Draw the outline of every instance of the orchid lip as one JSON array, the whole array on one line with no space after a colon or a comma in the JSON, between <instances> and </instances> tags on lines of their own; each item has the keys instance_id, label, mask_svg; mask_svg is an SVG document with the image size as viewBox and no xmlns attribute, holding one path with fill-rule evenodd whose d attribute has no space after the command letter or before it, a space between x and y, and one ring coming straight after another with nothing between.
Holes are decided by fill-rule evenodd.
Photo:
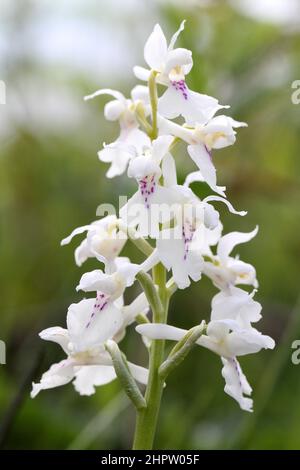
<instances>
[{"instance_id":1,"label":"orchid lip","mask_svg":"<svg viewBox=\"0 0 300 470\"><path fill-rule=\"evenodd\" d=\"M107 297L104 293L98 292L97 295L96 299L90 319L86 325L86 329L87 328L91 325L91 323L96 314L102 312L107 305L108 303L108 295Z\"/></svg>"},{"instance_id":2,"label":"orchid lip","mask_svg":"<svg viewBox=\"0 0 300 470\"><path fill-rule=\"evenodd\" d=\"M187 88L184 80L174 81L175 80L171 81L171 85L176 89L174 90L181 92L184 99L187 100L188 98Z\"/></svg>"}]
</instances>

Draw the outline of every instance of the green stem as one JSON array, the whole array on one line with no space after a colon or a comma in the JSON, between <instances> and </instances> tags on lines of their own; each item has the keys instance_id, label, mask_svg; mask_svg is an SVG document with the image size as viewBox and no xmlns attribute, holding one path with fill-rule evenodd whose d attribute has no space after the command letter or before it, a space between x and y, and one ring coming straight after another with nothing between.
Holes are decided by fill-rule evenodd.
<instances>
[{"instance_id":1,"label":"green stem","mask_svg":"<svg viewBox=\"0 0 300 470\"><path fill-rule=\"evenodd\" d=\"M150 347L149 376L148 382L145 394L146 408L137 410L136 426L133 447L134 450L145 449L152 449L153 445L162 395L164 382L159 375L159 368L164 359L164 346L165 344L163 340L153 340ZM170 293L166 286L166 271L162 264L158 263L153 269L153 283L151 277L143 273L139 273L137 278L143 287L151 308L153 316L152 321L156 323L166 323L167 318ZM151 71L148 83L152 117L152 130L149 136L152 140L156 139L158 134L157 117L157 107L158 101L156 79L156 71Z\"/></svg>"},{"instance_id":2,"label":"green stem","mask_svg":"<svg viewBox=\"0 0 300 470\"><path fill-rule=\"evenodd\" d=\"M152 340L150 351L149 372L149 377L148 384L146 389L145 398L147 406L143 409L137 411L136 427L135 432L133 450L148 449L152 449L158 418L164 383L160 377L158 372L160 366L164 359L164 340ZM165 323L167 320L169 297L166 287L166 275L164 267L159 263L153 270L153 278L155 283L158 287L158 294L162 308L153 308L153 322L158 323Z\"/></svg>"},{"instance_id":3,"label":"green stem","mask_svg":"<svg viewBox=\"0 0 300 470\"><path fill-rule=\"evenodd\" d=\"M149 91L151 108L152 114L152 131L149 135L152 140L156 139L158 134L157 117L157 108L158 98L157 94L156 77L156 73L155 71L151 71L148 82Z\"/></svg>"}]
</instances>

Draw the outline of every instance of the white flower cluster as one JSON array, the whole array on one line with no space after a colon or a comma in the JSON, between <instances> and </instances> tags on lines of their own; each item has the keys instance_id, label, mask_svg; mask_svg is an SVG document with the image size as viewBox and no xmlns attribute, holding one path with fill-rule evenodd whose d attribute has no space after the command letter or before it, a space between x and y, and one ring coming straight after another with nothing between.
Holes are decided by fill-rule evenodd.
<instances>
[{"instance_id":1,"label":"white flower cluster","mask_svg":"<svg viewBox=\"0 0 300 470\"><path fill-rule=\"evenodd\" d=\"M94 297L85 299L68 307L67 328L53 327L39 333L42 339L58 342L68 358L51 367L33 387L32 397L41 390L62 385L74 380L75 389L81 394L88 395L94 392L94 387L110 382L116 375L112 359L106 348L107 341L121 341L129 324L134 322L139 314L149 314L149 301L143 292L129 305L124 306L123 295L126 288L132 286L139 272L147 272L160 262L171 275L167 285L184 289L193 281L198 282L203 274L209 277L219 291L212 300L211 315L204 332L195 343L220 355L223 365L222 374L225 381L225 391L237 401L242 409L252 411L251 389L236 357L274 347L274 341L251 326L260 319L261 305L253 299L257 285L255 268L231 254L236 245L249 241L257 234L257 228L249 233L234 232L223 235L219 214L211 203L223 202L231 212L243 216L246 212L237 212L226 198L225 187L218 186L212 151L234 144L236 137L235 129L247 125L224 115L215 115L219 110L227 107L219 104L217 99L189 90L185 80L193 65L192 54L188 49L174 47L184 27L184 21L168 43L160 26L156 25L144 47L144 58L149 68L134 67L136 78L147 82L148 86L138 85L133 88L130 99L125 98L120 92L109 89L99 90L85 99L107 94L114 98L106 104L104 111L105 119L119 122L120 134L114 142L104 146L98 153L99 159L110 164L106 177L111 178L127 172L128 177L136 180L137 190L117 216L111 215L75 230L61 244L68 244L75 235L86 232L86 236L74 253L76 262L80 266L88 257L96 258L104 267L83 275L76 290L95 292ZM178 341L185 337L187 331L164 323L156 323L146 320L135 328L144 338L147 346L152 340L163 339ZM187 176L183 185L177 184L176 165L171 151L178 142L186 143L188 154L196 166L195 171ZM143 241L148 256L140 266L119 255L128 239ZM189 186L196 181L206 183L215 194L200 200ZM128 363L132 376L141 383L147 384L148 370L134 364ZM236 285L251 285L255 289L250 293ZM157 84L164 91L157 97ZM196 323L200 324L202 318L197 318Z\"/></svg>"}]
</instances>

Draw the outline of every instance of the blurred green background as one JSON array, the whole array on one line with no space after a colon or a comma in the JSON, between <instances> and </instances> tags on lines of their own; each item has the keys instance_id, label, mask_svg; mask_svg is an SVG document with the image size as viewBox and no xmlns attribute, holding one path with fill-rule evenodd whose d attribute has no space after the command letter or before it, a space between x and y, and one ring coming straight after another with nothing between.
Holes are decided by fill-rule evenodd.
<instances>
[{"instance_id":1,"label":"blurred green background","mask_svg":"<svg viewBox=\"0 0 300 470\"><path fill-rule=\"evenodd\" d=\"M236 146L216 152L215 161L219 174L219 183L228 186L228 197L237 209L248 209L248 217L238 218L220 208L226 230L252 230L257 223L261 228L256 239L239 249L242 258L256 266L261 287L256 297L263 305L264 317L259 326L263 332L274 337L278 345L275 352L264 352L241 359L241 364L254 390L254 414L245 414L223 391L220 358L196 348L170 378L164 395L155 448L199 449L247 448L256 449L300 449L300 367L291 363L291 342L300 337L299 277L300 267L300 164L299 153L300 107L291 103L291 83L300 77L300 8L298 0L216 1L63 0L58 2L32 0L10 1L2 0L0 8L0 77L7 85L7 104L0 107L0 208L1 214L0 257L1 261L0 338L7 344L7 364L0 366L0 439L3 448L16 449L114 449L130 447L134 424L134 413L116 382L98 389L93 397L79 397L70 385L41 393L34 401L29 398L30 382L63 356L57 344L43 343L36 335L43 327L64 325L67 306L81 297L73 290L83 272L96 267L92 259L79 270L72 260L75 245L60 249L60 240L74 228L94 220L97 205L102 202L117 202L118 194L132 194L135 186L124 177L109 181L104 178L106 165L98 161L96 153L103 141L110 142L117 134L117 125L104 122L102 110L107 98L85 103L81 97L101 87L116 88L127 94L135 83L131 66L143 63L143 45L155 23L159 22L169 37L186 17L186 29L180 38L180 46L192 49L195 66L186 80L192 89L216 96L223 103L231 103L231 116L249 124L249 128L239 131ZM190 289L176 293L171 304L170 323L190 327L209 315L210 300L217 290L204 278ZM130 358L145 364L146 354L140 340L132 329L126 339L124 349ZM193 168L182 146L176 153L180 181ZM196 185L194 189L202 195L206 190ZM128 246L125 253L135 256L132 248Z\"/></svg>"}]
</instances>

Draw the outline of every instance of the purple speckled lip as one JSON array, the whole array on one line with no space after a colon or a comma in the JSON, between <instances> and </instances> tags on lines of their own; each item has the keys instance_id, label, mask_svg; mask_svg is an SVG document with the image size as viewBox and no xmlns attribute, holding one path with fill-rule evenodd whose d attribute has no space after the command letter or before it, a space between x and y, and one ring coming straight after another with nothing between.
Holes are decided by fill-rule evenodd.
<instances>
[{"instance_id":1,"label":"purple speckled lip","mask_svg":"<svg viewBox=\"0 0 300 470\"><path fill-rule=\"evenodd\" d=\"M208 154L211 161L212 161L212 153L208 148L206 145L204 145L205 149Z\"/></svg>"},{"instance_id":2,"label":"purple speckled lip","mask_svg":"<svg viewBox=\"0 0 300 470\"><path fill-rule=\"evenodd\" d=\"M156 185L155 176L156 175L148 175L139 181L140 191L142 196L144 200L144 202L148 210L150 208L149 201L149 196L150 196L154 193Z\"/></svg>"},{"instance_id":3,"label":"purple speckled lip","mask_svg":"<svg viewBox=\"0 0 300 470\"><path fill-rule=\"evenodd\" d=\"M182 94L185 100L189 99L188 98L187 88L184 80L179 80L181 81L172 81L171 83L173 87L174 87L176 91L180 91Z\"/></svg>"},{"instance_id":4,"label":"purple speckled lip","mask_svg":"<svg viewBox=\"0 0 300 470\"><path fill-rule=\"evenodd\" d=\"M191 243L195 232L195 228L193 227L191 223L187 223L182 226L182 235L184 243L184 261L186 261L189 250L190 244Z\"/></svg>"},{"instance_id":5,"label":"purple speckled lip","mask_svg":"<svg viewBox=\"0 0 300 470\"><path fill-rule=\"evenodd\" d=\"M86 326L87 329L90 325L92 320L95 316L98 313L104 310L104 309L108 302L108 296L100 292L97 292L97 296L96 299L90 319Z\"/></svg>"},{"instance_id":6,"label":"purple speckled lip","mask_svg":"<svg viewBox=\"0 0 300 470\"><path fill-rule=\"evenodd\" d=\"M228 360L233 364L233 365L237 373L240 387L241 389L243 388L242 385L241 377L240 372L237 361L235 358L232 358Z\"/></svg>"}]
</instances>

